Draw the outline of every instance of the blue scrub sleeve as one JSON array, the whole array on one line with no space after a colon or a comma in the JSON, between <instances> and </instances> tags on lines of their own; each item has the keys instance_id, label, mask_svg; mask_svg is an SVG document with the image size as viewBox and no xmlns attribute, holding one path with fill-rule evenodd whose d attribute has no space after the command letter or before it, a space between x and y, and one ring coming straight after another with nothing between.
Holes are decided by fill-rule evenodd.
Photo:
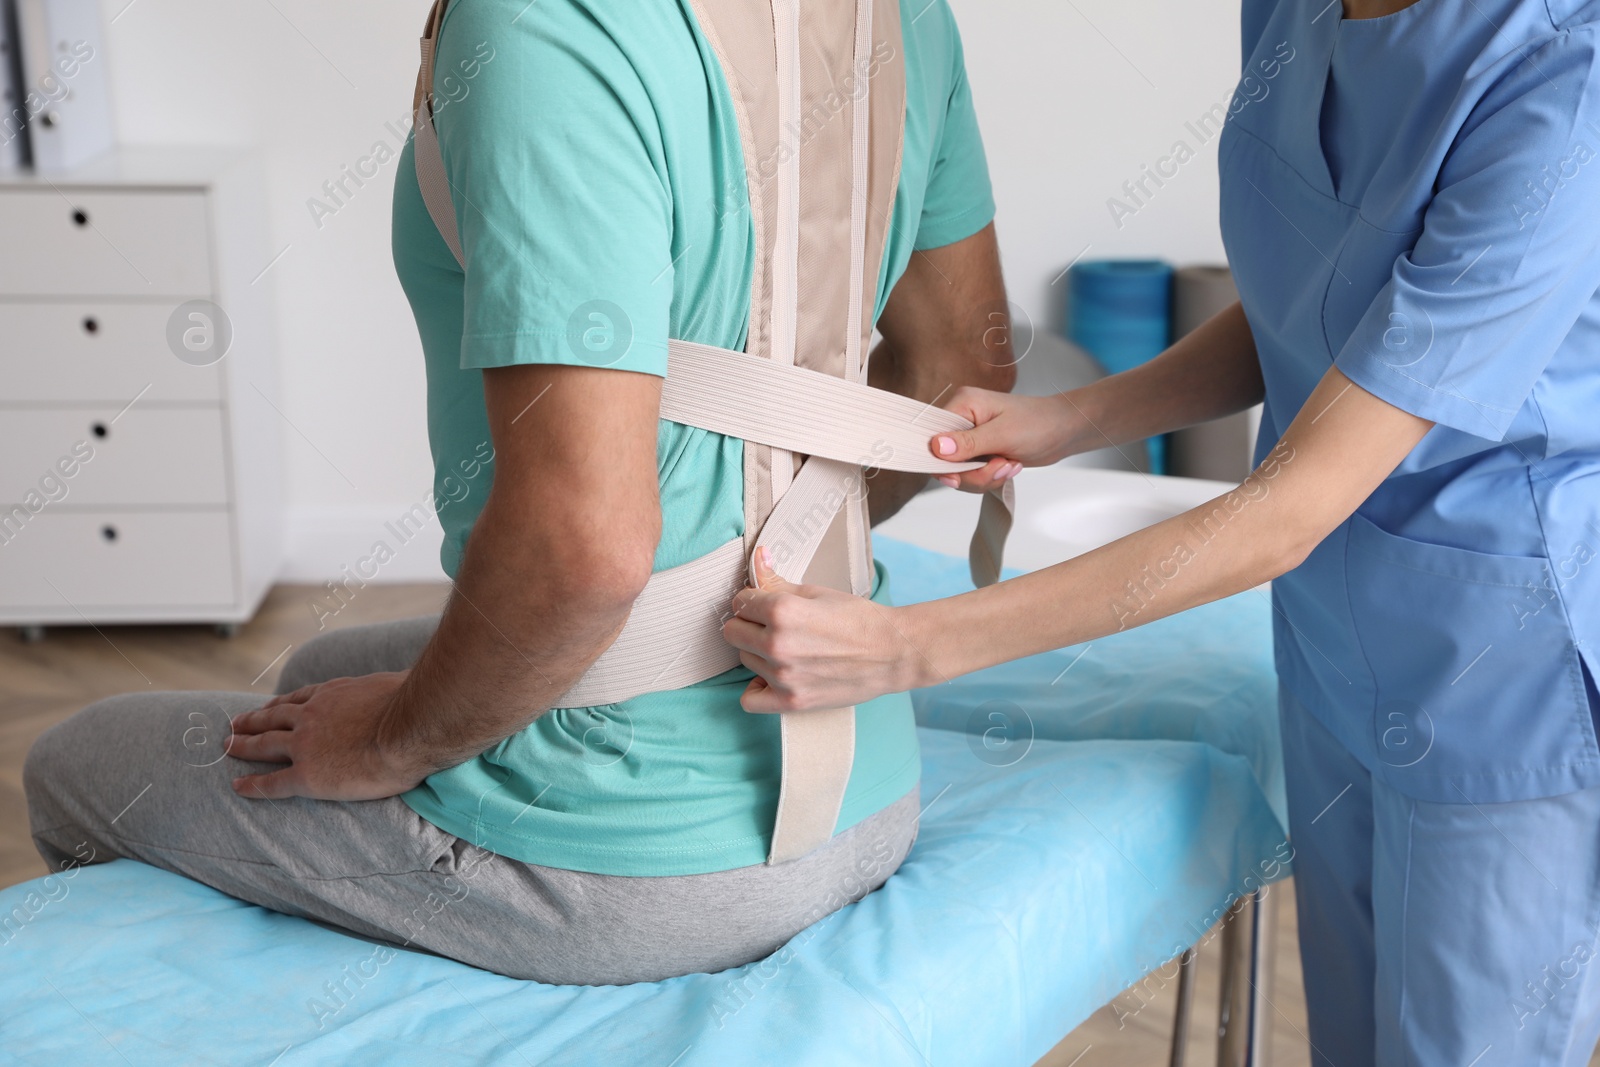
<instances>
[{"instance_id":1,"label":"blue scrub sleeve","mask_svg":"<svg viewBox=\"0 0 1600 1067\"><path fill-rule=\"evenodd\" d=\"M1553 356L1600 287L1600 65L1592 29L1562 35L1517 65L1485 96L1442 163L1415 247L1397 259L1391 276L1336 357L1336 365L1359 386L1410 413L1484 439L1500 441Z\"/></svg>"},{"instance_id":2,"label":"blue scrub sleeve","mask_svg":"<svg viewBox=\"0 0 1600 1067\"><path fill-rule=\"evenodd\" d=\"M1251 73L1250 65L1273 14L1280 0L1241 0L1241 38L1242 76Z\"/></svg>"},{"instance_id":3,"label":"blue scrub sleeve","mask_svg":"<svg viewBox=\"0 0 1600 1067\"><path fill-rule=\"evenodd\" d=\"M672 291L671 196L658 162L663 158L660 131L644 83L609 33L574 0L544 0L524 14L525 0L482 0L450 6L441 34L435 85L436 121L466 260L461 366L465 369L536 363L604 367L664 375Z\"/></svg>"}]
</instances>

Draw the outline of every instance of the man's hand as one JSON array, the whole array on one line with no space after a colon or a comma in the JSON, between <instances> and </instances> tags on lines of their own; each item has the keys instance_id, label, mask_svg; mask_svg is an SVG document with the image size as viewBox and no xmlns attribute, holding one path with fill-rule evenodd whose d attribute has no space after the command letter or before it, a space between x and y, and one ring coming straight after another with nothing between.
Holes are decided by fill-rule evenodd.
<instances>
[{"instance_id":1,"label":"man's hand","mask_svg":"<svg viewBox=\"0 0 1600 1067\"><path fill-rule=\"evenodd\" d=\"M396 694L409 672L397 672L334 679L273 698L260 708L234 717L224 750L239 759L288 764L283 770L242 776L232 782L236 793L251 798L277 799L298 796L327 800L350 801L381 799L402 793L416 786L436 768L421 766L386 743L384 731Z\"/></svg>"}]
</instances>

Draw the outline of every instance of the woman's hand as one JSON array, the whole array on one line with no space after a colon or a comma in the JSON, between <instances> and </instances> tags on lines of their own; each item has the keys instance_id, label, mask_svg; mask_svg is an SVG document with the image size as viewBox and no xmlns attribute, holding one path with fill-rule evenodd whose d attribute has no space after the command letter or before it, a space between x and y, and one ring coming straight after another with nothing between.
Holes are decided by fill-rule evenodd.
<instances>
[{"instance_id":1,"label":"woman's hand","mask_svg":"<svg viewBox=\"0 0 1600 1067\"><path fill-rule=\"evenodd\" d=\"M334 679L273 698L260 708L234 716L225 752L239 759L287 764L282 770L241 776L233 781L235 792L250 798L280 799L294 796L347 801L387 798L412 789L436 768L420 766L386 743L382 729L407 671Z\"/></svg>"},{"instance_id":2,"label":"woman's hand","mask_svg":"<svg viewBox=\"0 0 1600 1067\"><path fill-rule=\"evenodd\" d=\"M741 704L748 712L765 713L849 707L885 694L900 692L926 684L922 677L924 661L896 625L895 610L865 598L826 588L788 583L774 572L764 548L757 551L755 562L757 586L741 591L734 599L735 615L723 625L724 638L741 652L740 661L756 674L741 697Z\"/></svg>"},{"instance_id":3,"label":"woman's hand","mask_svg":"<svg viewBox=\"0 0 1600 1067\"><path fill-rule=\"evenodd\" d=\"M1024 467L1050 465L1074 452L1072 408L1060 397L1022 396L967 387L958 390L944 407L976 424L972 430L941 434L929 440L932 453L942 459L958 461L989 459L985 466L963 473L937 476L944 485L970 492L986 492L1017 474Z\"/></svg>"}]
</instances>

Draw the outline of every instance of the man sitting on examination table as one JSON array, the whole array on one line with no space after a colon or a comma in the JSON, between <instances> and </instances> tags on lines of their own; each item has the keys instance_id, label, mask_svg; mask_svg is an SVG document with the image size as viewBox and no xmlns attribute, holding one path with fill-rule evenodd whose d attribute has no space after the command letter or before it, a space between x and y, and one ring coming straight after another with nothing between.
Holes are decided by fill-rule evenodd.
<instances>
[{"instance_id":1,"label":"man sitting on examination table","mask_svg":"<svg viewBox=\"0 0 1600 1067\"><path fill-rule=\"evenodd\" d=\"M713 53L685 1L632 0L455 0L440 31L437 121L470 268L464 275L421 201L409 145L397 166L392 250L425 349L429 424L445 569L457 583L441 617L332 631L301 648L286 665L274 701L247 693L133 693L99 702L42 735L27 758L25 781L35 843L49 864L128 857L178 872L246 900L516 977L559 983L624 983L727 968L765 957L808 924L888 879L915 838L920 764L909 697L886 696L858 708L855 765L832 842L795 862L765 864L781 776L777 717L744 713L738 698L752 675L740 667L698 685L595 708L550 707L614 639L648 577L743 535L743 442L657 418L668 337L742 349L755 251L737 115ZM903 156L876 311L883 340L871 357L871 383L928 401L957 385L1011 386L990 188L954 22L943 0L902 7L907 95ZM872 520L888 517L924 483L922 477L880 473L869 482ZM873 596L889 595L881 568Z\"/></svg>"}]
</instances>

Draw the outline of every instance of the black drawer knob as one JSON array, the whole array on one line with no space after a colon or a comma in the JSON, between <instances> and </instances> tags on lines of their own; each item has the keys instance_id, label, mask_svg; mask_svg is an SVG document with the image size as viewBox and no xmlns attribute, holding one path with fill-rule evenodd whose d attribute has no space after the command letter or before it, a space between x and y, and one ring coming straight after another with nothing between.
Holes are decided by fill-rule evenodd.
<instances>
[{"instance_id":1,"label":"black drawer knob","mask_svg":"<svg viewBox=\"0 0 1600 1067\"><path fill-rule=\"evenodd\" d=\"M110 542L115 542L118 537L118 531L114 526L110 525L102 526L101 534L105 541Z\"/></svg>"},{"instance_id":2,"label":"black drawer knob","mask_svg":"<svg viewBox=\"0 0 1600 1067\"><path fill-rule=\"evenodd\" d=\"M108 427L105 423L97 421L91 425L91 433L97 438L103 439L107 437L109 433Z\"/></svg>"},{"instance_id":3,"label":"black drawer knob","mask_svg":"<svg viewBox=\"0 0 1600 1067\"><path fill-rule=\"evenodd\" d=\"M81 209L75 209L72 215L73 222L80 227L86 227L89 223L89 218L86 212Z\"/></svg>"},{"instance_id":4,"label":"black drawer knob","mask_svg":"<svg viewBox=\"0 0 1600 1067\"><path fill-rule=\"evenodd\" d=\"M91 335L97 334L99 329L99 324L97 319L93 316L88 316L83 319L82 325L85 332Z\"/></svg>"}]
</instances>

